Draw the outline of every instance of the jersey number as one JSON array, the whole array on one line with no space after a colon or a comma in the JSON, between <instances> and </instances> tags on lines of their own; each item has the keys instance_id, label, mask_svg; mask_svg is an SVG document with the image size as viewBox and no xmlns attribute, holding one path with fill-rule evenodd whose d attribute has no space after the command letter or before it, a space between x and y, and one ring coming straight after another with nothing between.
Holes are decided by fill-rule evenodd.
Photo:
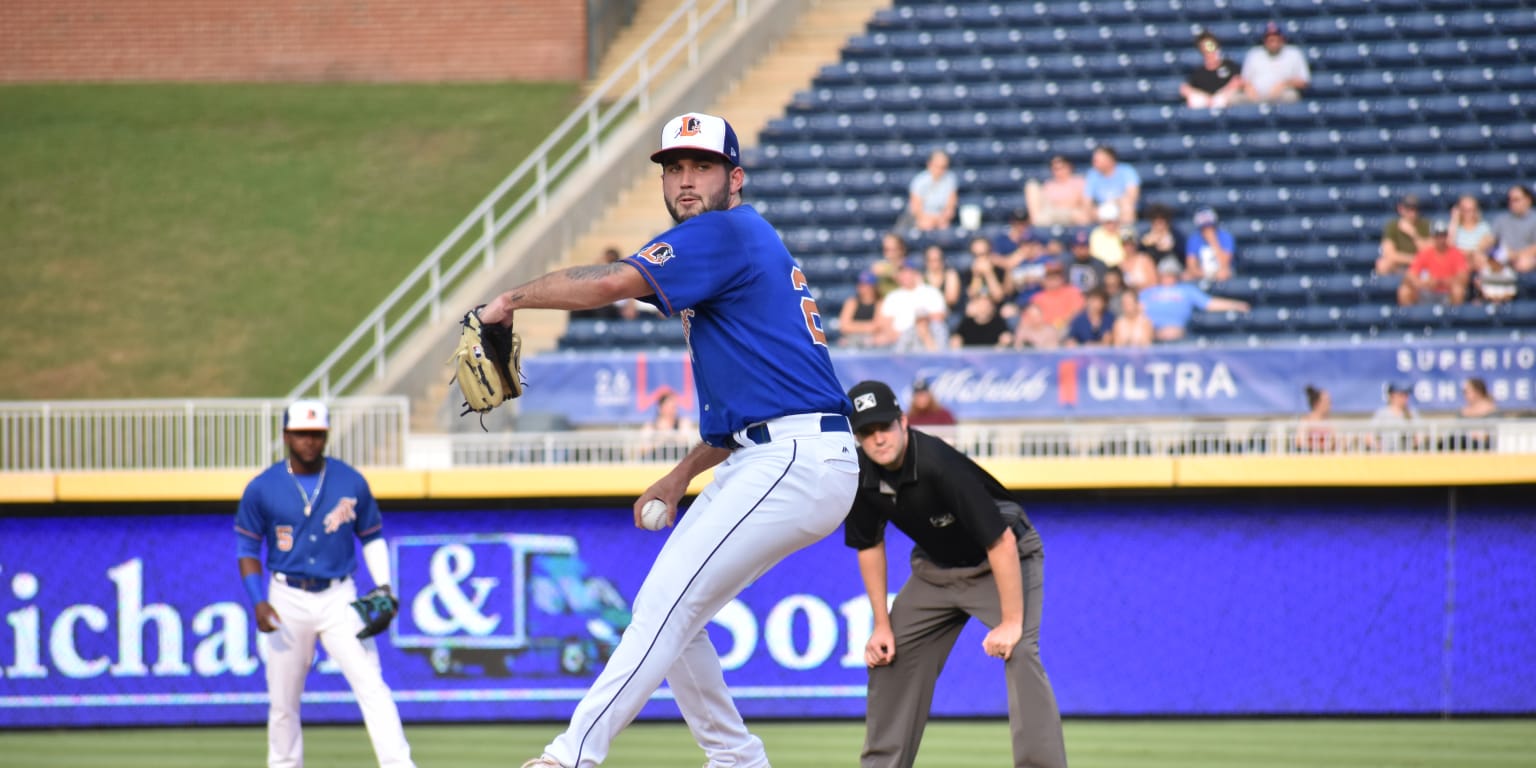
<instances>
[{"instance_id":1,"label":"jersey number","mask_svg":"<svg viewBox=\"0 0 1536 768\"><path fill-rule=\"evenodd\" d=\"M814 299L806 295L799 300L807 329L815 343L821 346L826 346L827 341L818 309ZM805 290L808 284L801 269L795 266L792 271L792 282L795 290Z\"/></svg>"},{"instance_id":2,"label":"jersey number","mask_svg":"<svg viewBox=\"0 0 1536 768\"><path fill-rule=\"evenodd\" d=\"M277 526L275 529L277 547L279 551L287 552L292 550L294 542L292 526Z\"/></svg>"}]
</instances>

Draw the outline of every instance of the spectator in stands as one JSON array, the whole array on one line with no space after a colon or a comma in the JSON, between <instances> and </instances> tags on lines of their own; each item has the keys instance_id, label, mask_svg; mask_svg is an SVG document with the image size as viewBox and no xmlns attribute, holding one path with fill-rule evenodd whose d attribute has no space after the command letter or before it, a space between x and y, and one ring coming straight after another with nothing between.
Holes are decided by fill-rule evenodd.
<instances>
[{"instance_id":1,"label":"spectator in stands","mask_svg":"<svg viewBox=\"0 0 1536 768\"><path fill-rule=\"evenodd\" d=\"M907 261L909 251L906 242L898 233L885 233L881 240L881 259L871 266L870 270L877 278L877 292L882 297L897 287L897 275L901 268Z\"/></svg>"},{"instance_id":2,"label":"spectator in stands","mask_svg":"<svg viewBox=\"0 0 1536 768\"><path fill-rule=\"evenodd\" d=\"M997 304L987 295L980 295L968 300L964 316L958 325L956 332L950 339L951 348L970 347L1006 347L1011 345L1012 337L1007 321L1001 316Z\"/></svg>"},{"instance_id":3,"label":"spectator in stands","mask_svg":"<svg viewBox=\"0 0 1536 768\"><path fill-rule=\"evenodd\" d=\"M1239 68L1235 62L1225 57L1215 36L1208 32L1202 32L1196 37L1195 46L1201 57L1201 64L1190 71L1178 91L1188 107L1197 109L1222 108L1244 101L1244 81Z\"/></svg>"},{"instance_id":4,"label":"spectator in stands","mask_svg":"<svg viewBox=\"0 0 1536 768\"><path fill-rule=\"evenodd\" d=\"M1108 297L1102 287L1095 287L1085 293L1085 305L1083 311L1076 315L1070 323L1064 341L1067 347L1085 346L1104 346L1110 343L1115 317L1107 311Z\"/></svg>"},{"instance_id":5,"label":"spectator in stands","mask_svg":"<svg viewBox=\"0 0 1536 768\"><path fill-rule=\"evenodd\" d=\"M1462 389L1465 402L1458 414L1462 420L1483 421L1497 417L1498 404L1490 394L1485 381L1481 378L1473 377L1464 381ZM1484 429L1465 429L1457 439L1453 439L1453 447L1463 450L1491 450L1493 436L1491 431Z\"/></svg>"},{"instance_id":6,"label":"spectator in stands","mask_svg":"<svg viewBox=\"0 0 1536 768\"><path fill-rule=\"evenodd\" d=\"M962 295L961 282L957 270L947 266L942 246L935 244L927 247L924 252L924 269L922 278L924 282L939 290L945 301L946 307L951 311L957 311L962 305Z\"/></svg>"},{"instance_id":7,"label":"spectator in stands","mask_svg":"<svg viewBox=\"0 0 1536 768\"><path fill-rule=\"evenodd\" d=\"M1120 295L1120 311L1112 330L1112 345L1118 347L1148 347L1154 342L1155 332L1151 321L1143 309L1139 295L1136 291L1127 289Z\"/></svg>"},{"instance_id":8,"label":"spectator in stands","mask_svg":"<svg viewBox=\"0 0 1536 768\"><path fill-rule=\"evenodd\" d=\"M1389 451L1403 450L1411 444L1416 445L1420 442L1420 436L1406 433L1395 430L1382 430L1382 426L1406 425L1417 421L1418 415L1411 405L1411 390L1406 384L1394 383L1388 385L1386 390L1387 404L1378 409L1373 415L1371 422L1377 427L1376 442L1377 449Z\"/></svg>"},{"instance_id":9,"label":"spectator in stands","mask_svg":"<svg viewBox=\"0 0 1536 768\"><path fill-rule=\"evenodd\" d=\"M1195 212L1193 219L1195 230L1188 238L1185 250L1186 279L1223 281L1232 277L1235 251L1235 239L1231 232L1220 225L1216 212L1208 207L1202 207Z\"/></svg>"},{"instance_id":10,"label":"spectator in stands","mask_svg":"<svg viewBox=\"0 0 1536 768\"><path fill-rule=\"evenodd\" d=\"M1036 259L1044 249L1049 238L1032 228L1030 211L1020 208L1011 212L1007 230L992 239L991 246L993 253L1004 262L1007 268L1011 270L1016 269L1020 264Z\"/></svg>"},{"instance_id":11,"label":"spectator in stands","mask_svg":"<svg viewBox=\"0 0 1536 768\"><path fill-rule=\"evenodd\" d=\"M939 403L931 391L930 382L924 378L919 378L912 384L912 396L909 408L906 412L907 424L911 426L954 426L958 422L952 412Z\"/></svg>"},{"instance_id":12,"label":"spectator in stands","mask_svg":"<svg viewBox=\"0 0 1536 768\"><path fill-rule=\"evenodd\" d=\"M909 207L905 217L905 225L926 231L946 228L952 226L958 206L958 182L956 174L950 169L950 157L942 150L935 150L929 157L925 170L915 175L909 186Z\"/></svg>"},{"instance_id":13,"label":"spectator in stands","mask_svg":"<svg viewBox=\"0 0 1536 768\"><path fill-rule=\"evenodd\" d=\"M1331 412L1331 395L1325 390L1307 384L1304 390L1309 410L1300 420L1295 436L1295 446L1300 452L1332 452L1336 445L1335 430L1329 421Z\"/></svg>"},{"instance_id":14,"label":"spectator in stands","mask_svg":"<svg viewBox=\"0 0 1536 768\"><path fill-rule=\"evenodd\" d=\"M894 341L894 335L881 333L882 326L879 310L881 302L877 289L878 278L871 272L866 270L859 275L854 294L845 299L839 315L839 346L854 348L867 348L879 346L882 341Z\"/></svg>"},{"instance_id":15,"label":"spectator in stands","mask_svg":"<svg viewBox=\"0 0 1536 768\"><path fill-rule=\"evenodd\" d=\"M1153 272L1155 273L1155 265L1168 257L1181 258L1184 254L1181 248L1185 242L1172 226L1174 213L1172 209L1161 203L1148 204L1145 214L1148 224L1148 230L1139 239L1140 250L1150 257Z\"/></svg>"},{"instance_id":16,"label":"spectator in stands","mask_svg":"<svg viewBox=\"0 0 1536 768\"><path fill-rule=\"evenodd\" d=\"M1398 216L1388 221L1384 227L1380 247L1380 254L1375 267L1377 274L1384 275L1401 274L1410 266L1416 254L1430 243L1429 223L1419 215L1419 198L1409 193L1399 200L1396 208Z\"/></svg>"},{"instance_id":17,"label":"spectator in stands","mask_svg":"<svg viewBox=\"0 0 1536 768\"><path fill-rule=\"evenodd\" d=\"M1245 57L1241 73L1246 100L1257 102L1296 102L1310 83L1310 69L1304 53L1295 45L1287 45L1281 25L1271 21L1266 28L1262 44L1249 50Z\"/></svg>"},{"instance_id":18,"label":"spectator in stands","mask_svg":"<svg viewBox=\"0 0 1536 768\"><path fill-rule=\"evenodd\" d=\"M641 437L634 446L636 457L651 460L675 460L687 452L692 445L697 442L699 434L697 425L682 413L677 393L669 388L664 388L658 393L653 417L641 426Z\"/></svg>"},{"instance_id":19,"label":"spectator in stands","mask_svg":"<svg viewBox=\"0 0 1536 768\"><path fill-rule=\"evenodd\" d=\"M571 319L617 320L634 320L643 312L658 314L653 306L634 299L622 299L611 304L592 309L570 311ZM624 255L615 247L611 246L605 249L598 264L612 264L619 261Z\"/></svg>"},{"instance_id":20,"label":"spectator in stands","mask_svg":"<svg viewBox=\"0 0 1536 768\"><path fill-rule=\"evenodd\" d=\"M1092 217L1096 212L1096 206L1106 202L1114 202L1118 207L1121 223L1128 226L1134 223L1141 189L1141 179L1135 168L1129 164L1120 162L1114 149L1106 145L1100 145L1092 153L1092 167L1085 176L1085 191L1088 199L1083 212L1086 217Z\"/></svg>"},{"instance_id":21,"label":"spectator in stands","mask_svg":"<svg viewBox=\"0 0 1536 768\"><path fill-rule=\"evenodd\" d=\"M1071 259L1066 262L1065 267L1067 282L1085 294L1089 291L1102 286L1108 267L1092 250L1092 237L1086 237L1080 230L1074 238ZM1117 236L1111 233L1109 237L1111 244L1123 254L1123 248ZM1118 220L1111 219L1110 224L1117 232L1119 227Z\"/></svg>"},{"instance_id":22,"label":"spectator in stands","mask_svg":"<svg viewBox=\"0 0 1536 768\"><path fill-rule=\"evenodd\" d=\"M1498 216L1492 223L1492 230L1498 242L1493 257L1502 259L1517 272L1530 272L1536 269L1536 213L1532 212L1532 190L1524 185L1515 185L1508 192L1508 211Z\"/></svg>"},{"instance_id":23,"label":"spectator in stands","mask_svg":"<svg viewBox=\"0 0 1536 768\"><path fill-rule=\"evenodd\" d=\"M1471 419L1483 419L1495 416L1498 410L1497 401L1491 396L1485 380L1473 376L1465 381L1462 387L1465 403L1459 413L1462 418Z\"/></svg>"},{"instance_id":24,"label":"spectator in stands","mask_svg":"<svg viewBox=\"0 0 1536 768\"><path fill-rule=\"evenodd\" d=\"M1118 203L1107 202L1097 206L1096 213L1098 224L1090 233L1088 242L1089 250L1093 257L1107 266L1116 266L1124 260L1124 248L1122 237L1125 231L1122 226ZM1080 286L1083 290L1087 290L1087 286Z\"/></svg>"},{"instance_id":25,"label":"spectator in stands","mask_svg":"<svg viewBox=\"0 0 1536 768\"><path fill-rule=\"evenodd\" d=\"M1102 287L1106 294L1109 306L1118 308L1120 301L1120 296L1127 288L1123 270L1124 264L1120 266L1111 267L1106 270ZM1128 258L1136 258L1140 256L1139 251L1128 256Z\"/></svg>"},{"instance_id":26,"label":"spectator in stands","mask_svg":"<svg viewBox=\"0 0 1536 768\"><path fill-rule=\"evenodd\" d=\"M1143 309L1153 325L1155 337L1158 341L1168 342L1182 340L1194 310L1248 312L1251 307L1244 301L1210 296L1195 285L1180 281L1184 267L1175 259L1165 259L1158 267L1159 283L1141 291L1140 297Z\"/></svg>"},{"instance_id":27,"label":"spectator in stands","mask_svg":"<svg viewBox=\"0 0 1536 768\"><path fill-rule=\"evenodd\" d=\"M1518 291L1518 277L1512 268L1503 262L1492 258L1482 259L1483 266L1477 270L1475 281L1481 301L1488 304L1505 303L1514 300Z\"/></svg>"},{"instance_id":28,"label":"spectator in stands","mask_svg":"<svg viewBox=\"0 0 1536 768\"><path fill-rule=\"evenodd\" d=\"M1039 304L1031 303L1022 308L1017 326L1014 332L1014 349L1030 348L1041 350L1049 350L1059 348L1062 334L1061 328L1048 320Z\"/></svg>"},{"instance_id":29,"label":"spectator in stands","mask_svg":"<svg viewBox=\"0 0 1536 768\"><path fill-rule=\"evenodd\" d=\"M1013 293L1011 273L1001 265L989 241L984 237L975 237L968 243L972 259L966 293L967 298L984 295L990 298L1000 306L1011 300Z\"/></svg>"},{"instance_id":30,"label":"spectator in stands","mask_svg":"<svg viewBox=\"0 0 1536 768\"><path fill-rule=\"evenodd\" d=\"M1490 224L1483 215L1477 199L1471 195L1463 195L1452 208L1450 214L1450 237L1452 245L1465 254L1474 269L1480 269L1491 251L1496 241Z\"/></svg>"},{"instance_id":31,"label":"spectator in stands","mask_svg":"<svg viewBox=\"0 0 1536 768\"><path fill-rule=\"evenodd\" d=\"M1042 288L1030 298L1027 306L1037 307L1040 311L1041 319L1056 330L1058 337L1070 321L1084 306L1084 297L1080 290L1066 281L1064 266L1061 262L1049 262L1046 267ZM1016 329L1015 335L1020 336L1020 332Z\"/></svg>"},{"instance_id":32,"label":"spectator in stands","mask_svg":"<svg viewBox=\"0 0 1536 768\"><path fill-rule=\"evenodd\" d=\"M1091 223L1090 211L1092 205L1087 196L1085 179L1076 173L1071 162L1065 156L1055 155L1050 160L1050 176L1043 184L1032 179L1025 184L1025 195L1027 210L1032 221L1041 226L1085 226Z\"/></svg>"},{"instance_id":33,"label":"spectator in stands","mask_svg":"<svg viewBox=\"0 0 1536 768\"><path fill-rule=\"evenodd\" d=\"M894 334L894 348L898 351L935 351L947 346L947 310L941 293L921 280L921 265L913 258L898 273L899 287L884 297L879 313Z\"/></svg>"},{"instance_id":34,"label":"spectator in stands","mask_svg":"<svg viewBox=\"0 0 1536 768\"><path fill-rule=\"evenodd\" d=\"M1433 223L1431 244L1417 253L1399 286L1397 294L1399 306L1411 306L1422 301L1459 305L1465 302L1470 267L1463 253L1449 244L1448 226L1442 219Z\"/></svg>"},{"instance_id":35,"label":"spectator in stands","mask_svg":"<svg viewBox=\"0 0 1536 768\"><path fill-rule=\"evenodd\" d=\"M677 393L669 388L665 388L659 393L656 403L656 412L652 419L642 426L642 432L654 434L692 434L697 437L697 426L681 412Z\"/></svg>"},{"instance_id":36,"label":"spectator in stands","mask_svg":"<svg viewBox=\"0 0 1536 768\"><path fill-rule=\"evenodd\" d=\"M1125 256L1121 263L1110 269L1119 271L1123 286L1137 291L1156 282L1156 261L1134 240L1125 243ZM1111 291L1112 297L1115 292Z\"/></svg>"}]
</instances>

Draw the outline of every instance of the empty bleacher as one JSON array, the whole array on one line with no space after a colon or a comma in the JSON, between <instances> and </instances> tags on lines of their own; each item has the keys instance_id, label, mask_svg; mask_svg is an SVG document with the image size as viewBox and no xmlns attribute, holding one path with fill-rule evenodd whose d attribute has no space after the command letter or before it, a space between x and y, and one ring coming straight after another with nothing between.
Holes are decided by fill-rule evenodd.
<instances>
[{"instance_id":1,"label":"empty bleacher","mask_svg":"<svg viewBox=\"0 0 1536 768\"><path fill-rule=\"evenodd\" d=\"M1463 4L1437 0L1151 0L999 2L900 0L870 22L760 136L744 161L749 173L747 198L772 221L809 274L829 326L860 269L878 258L878 240L905 206L906 186L932 148L948 150L960 179L961 202L982 207L985 235L1002 228L1005 212L1022 205L1025 179L1044 177L1049 156L1064 153L1083 171L1093 146L1112 145L1143 177L1142 201L1167 203L1180 212L1179 231L1196 206L1212 205L1238 240L1238 278L1208 287L1211 293L1254 302L1254 313L1197 315L1190 330L1196 343L1520 333L1536 326L1536 275L1522 275L1520 301L1504 307L1395 307L1395 282L1370 275L1381 227L1401 194L1421 196L1426 217L1443 218L1456 196L1474 194L1490 219L1504 208L1502 194L1512 182L1529 181L1536 163L1536 6L1516 0ZM1198 30L1212 31L1237 62L1274 20L1310 59L1314 84L1297 104L1240 106L1215 112L1186 109L1178 103L1177 87L1197 58L1190 43ZM682 342L672 323L654 322L647 331L604 332L574 323L562 347L674 345ZM961 267L966 231L925 233L912 248L939 242Z\"/></svg>"}]
</instances>

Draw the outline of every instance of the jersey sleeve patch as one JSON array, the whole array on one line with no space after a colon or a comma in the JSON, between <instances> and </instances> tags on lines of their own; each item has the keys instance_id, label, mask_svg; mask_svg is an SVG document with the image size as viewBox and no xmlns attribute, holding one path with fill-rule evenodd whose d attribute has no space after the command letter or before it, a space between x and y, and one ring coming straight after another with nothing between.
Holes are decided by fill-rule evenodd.
<instances>
[{"instance_id":1,"label":"jersey sleeve patch","mask_svg":"<svg viewBox=\"0 0 1536 768\"><path fill-rule=\"evenodd\" d=\"M655 242L640 251L635 255L657 266L663 266L676 255L672 246L665 242Z\"/></svg>"}]
</instances>

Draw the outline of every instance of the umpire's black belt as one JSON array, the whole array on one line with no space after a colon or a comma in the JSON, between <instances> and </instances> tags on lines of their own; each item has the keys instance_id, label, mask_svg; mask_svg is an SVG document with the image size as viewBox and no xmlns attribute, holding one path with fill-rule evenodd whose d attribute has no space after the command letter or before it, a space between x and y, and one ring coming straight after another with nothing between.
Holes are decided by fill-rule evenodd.
<instances>
[{"instance_id":1,"label":"umpire's black belt","mask_svg":"<svg viewBox=\"0 0 1536 768\"><path fill-rule=\"evenodd\" d=\"M345 575L337 578L315 578L278 572L275 575L278 581L292 588L315 593L324 591L335 585L346 581L349 577Z\"/></svg>"},{"instance_id":2,"label":"umpire's black belt","mask_svg":"<svg viewBox=\"0 0 1536 768\"><path fill-rule=\"evenodd\" d=\"M791 415L753 424L727 437L724 442L725 447L734 449L771 443L775 440L783 440L811 436L821 433L835 432L852 433L847 417L840 414L824 414L812 413Z\"/></svg>"}]
</instances>

